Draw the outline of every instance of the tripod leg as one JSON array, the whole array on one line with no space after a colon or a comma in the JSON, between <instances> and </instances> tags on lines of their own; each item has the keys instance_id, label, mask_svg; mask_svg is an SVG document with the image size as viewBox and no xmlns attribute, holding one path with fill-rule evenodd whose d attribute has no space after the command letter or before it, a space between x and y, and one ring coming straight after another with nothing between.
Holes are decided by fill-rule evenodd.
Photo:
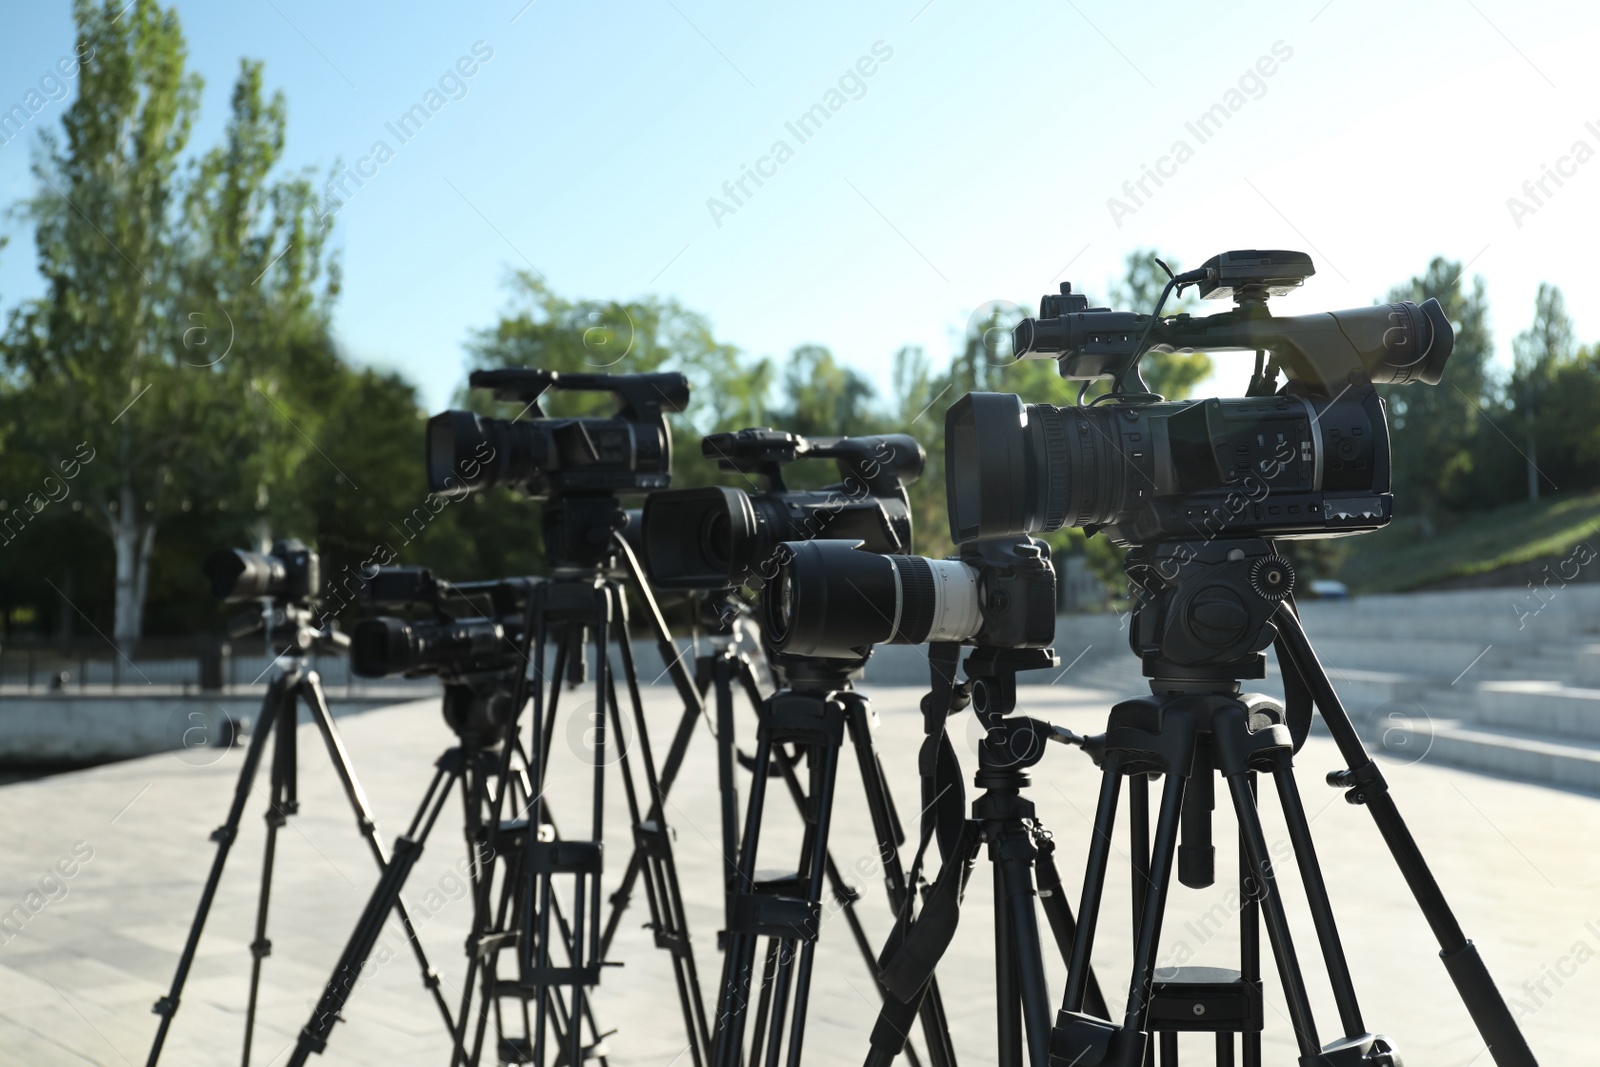
<instances>
[{"instance_id":1,"label":"tripod leg","mask_svg":"<svg viewBox=\"0 0 1600 1067\"><path fill-rule=\"evenodd\" d=\"M1143 1049L1152 984L1154 979L1161 925L1175 857L1185 780L1182 774L1168 773L1165 779L1156 825L1150 867L1150 882L1135 944L1134 963L1122 1028L1116 1037L1125 1050L1130 1043Z\"/></svg>"},{"instance_id":2,"label":"tripod leg","mask_svg":"<svg viewBox=\"0 0 1600 1067\"><path fill-rule=\"evenodd\" d=\"M1441 958L1497 1067L1535 1067L1536 1060L1473 942L1467 939L1387 789L1383 776L1369 756L1319 661L1293 608L1284 606L1275 617L1287 664L1310 688L1315 703L1349 767L1352 800L1366 805L1441 948Z\"/></svg>"},{"instance_id":3,"label":"tripod leg","mask_svg":"<svg viewBox=\"0 0 1600 1067\"><path fill-rule=\"evenodd\" d=\"M909 889L898 851L904 836L872 737L871 711L865 697L854 693L840 694L846 709L846 723L852 742L878 846L884 882L892 912L898 914L906 906ZM919 1014L932 1067L953 1067L955 1055L936 979L931 977L920 1006ZM867 959L876 983L876 959L868 949ZM847 907L852 924L857 923L853 908Z\"/></svg>"},{"instance_id":4,"label":"tripod leg","mask_svg":"<svg viewBox=\"0 0 1600 1067\"><path fill-rule=\"evenodd\" d=\"M295 794L297 719L294 697L295 679L286 685L283 703L277 715L269 803L266 819L266 832L253 942L250 946L252 960L241 1061L244 1067L249 1067L259 990L262 961L271 952L271 942L266 936L277 832L295 809Z\"/></svg>"},{"instance_id":5,"label":"tripod leg","mask_svg":"<svg viewBox=\"0 0 1600 1067\"><path fill-rule=\"evenodd\" d=\"M1242 829L1239 833L1239 883L1241 887L1239 916L1240 922L1241 976L1248 983L1259 985L1261 980L1260 961L1260 916L1259 893L1247 891L1256 884L1251 876L1252 868ZM1258 1030L1241 1033L1242 1067L1261 1067L1261 1034ZM1256 773L1248 772L1246 776L1252 803L1257 803Z\"/></svg>"},{"instance_id":6,"label":"tripod leg","mask_svg":"<svg viewBox=\"0 0 1600 1067\"><path fill-rule=\"evenodd\" d=\"M1366 1033L1348 964L1338 931L1329 896L1315 850L1304 808L1287 754L1282 767L1273 775L1317 934L1344 1032L1348 1038Z\"/></svg>"},{"instance_id":7,"label":"tripod leg","mask_svg":"<svg viewBox=\"0 0 1600 1067\"><path fill-rule=\"evenodd\" d=\"M822 746L822 767L820 773L820 794L814 830L814 841L807 869L810 881L808 900L820 902L826 865L839 758L838 743ZM808 1007L811 977L818 930L813 929L800 945L793 1019L790 1031L790 1045L787 1061L788 1067L799 1067Z\"/></svg>"},{"instance_id":8,"label":"tripod leg","mask_svg":"<svg viewBox=\"0 0 1600 1067\"><path fill-rule=\"evenodd\" d=\"M1007 910L1012 961L1016 975L1016 994L1022 1010L1023 1033L1031 1067L1047 1067L1052 1021L1042 957L1040 935L1034 905L1035 893L1031 871L1036 852L1031 832L1020 828L1005 831L990 849L997 869L995 911Z\"/></svg>"},{"instance_id":9,"label":"tripod leg","mask_svg":"<svg viewBox=\"0 0 1600 1067\"><path fill-rule=\"evenodd\" d=\"M715 1061L718 1067L740 1067L746 1014L752 983L751 969L756 949L757 934L741 932L737 924L740 917L736 910L735 923L727 930L723 973L716 1018ZM764 721L758 737L754 769L737 863L737 874L734 891L741 898L753 892L755 867L767 782L774 753L769 724Z\"/></svg>"},{"instance_id":10,"label":"tripod leg","mask_svg":"<svg viewBox=\"0 0 1600 1067\"><path fill-rule=\"evenodd\" d=\"M736 653L730 648L725 650L712 661L716 708L718 776L722 823L722 845L725 864L725 896L729 896L737 870L735 860L738 838L738 798L734 770L734 712L733 675L736 668Z\"/></svg>"},{"instance_id":11,"label":"tripod leg","mask_svg":"<svg viewBox=\"0 0 1600 1067\"><path fill-rule=\"evenodd\" d=\"M356 777L353 765L334 721L318 676L315 672L308 672L298 686L299 694L312 712L338 777L354 813L359 831L365 839L381 873L390 861L379 835L370 803ZM454 1020L440 985L439 975L431 965L403 901L397 896L394 900L394 909L418 963L424 988L428 990L448 1030L454 1032Z\"/></svg>"},{"instance_id":12,"label":"tripod leg","mask_svg":"<svg viewBox=\"0 0 1600 1067\"><path fill-rule=\"evenodd\" d=\"M1086 993L1092 976L1090 961L1109 860L1115 817L1122 777L1115 764L1109 761L1104 768L1078 912L1077 936L1073 942L1062 1006L1063 1011L1076 1013L1084 1010Z\"/></svg>"},{"instance_id":13,"label":"tripod leg","mask_svg":"<svg viewBox=\"0 0 1600 1067\"><path fill-rule=\"evenodd\" d=\"M1078 927L1066 898L1061 878L1053 859L1054 844L1047 836L1038 843L1038 853L1035 864L1039 900L1048 921L1063 963L1070 961L1073 946L1078 936ZM1085 1004L1087 1012L1100 1018L1109 1017L1103 996L1091 964L1087 979Z\"/></svg>"},{"instance_id":14,"label":"tripod leg","mask_svg":"<svg viewBox=\"0 0 1600 1067\"><path fill-rule=\"evenodd\" d=\"M664 796L656 772L636 669L627 635L625 589L615 585L612 590L617 612L617 636L646 783L652 799L647 841L653 846L647 850L647 861L657 866L655 882L658 899L652 906L652 917L657 929L657 944L670 952L687 1035L690 1040L695 1067L704 1067L710 1056L710 1033L682 897L670 827L666 819ZM620 720L621 712L613 685L611 692L612 704ZM728 695L728 723L731 743L731 691ZM733 827L732 821L724 826L725 839ZM629 759L625 754L622 762L626 768Z\"/></svg>"},{"instance_id":15,"label":"tripod leg","mask_svg":"<svg viewBox=\"0 0 1600 1067\"><path fill-rule=\"evenodd\" d=\"M1280 890L1276 884L1270 857L1246 773L1229 774L1226 779L1233 799L1245 851L1252 865L1251 877L1260 887L1260 901L1301 1057L1313 1057L1320 1051L1320 1045L1303 977L1293 944Z\"/></svg>"},{"instance_id":16,"label":"tripod leg","mask_svg":"<svg viewBox=\"0 0 1600 1067\"><path fill-rule=\"evenodd\" d=\"M390 915L396 908L405 882L420 857L429 835L460 773L461 750L453 750L440 764L407 833L397 843L394 855L387 864L359 920L309 1021L302 1030L288 1064L292 1067L302 1067L312 1053L320 1054L326 1047L328 1035L339 1018Z\"/></svg>"},{"instance_id":17,"label":"tripod leg","mask_svg":"<svg viewBox=\"0 0 1600 1067\"><path fill-rule=\"evenodd\" d=\"M181 1000L181 996L232 845L236 839L244 808L251 792L267 740L273 733L289 691L287 680L281 675L270 681L235 787L234 796L224 823L210 835L218 847L169 991L152 1009L161 1018L147 1062L147 1067L156 1067L172 1022Z\"/></svg>"},{"instance_id":18,"label":"tripod leg","mask_svg":"<svg viewBox=\"0 0 1600 1067\"><path fill-rule=\"evenodd\" d=\"M1022 1067L1022 1033L1020 1023L1020 999L1018 969L1015 962L1016 940L1013 930L1013 916L1008 904L1008 896L1002 864L992 856L995 946L994 950L996 1019L996 1060L998 1067Z\"/></svg>"}]
</instances>

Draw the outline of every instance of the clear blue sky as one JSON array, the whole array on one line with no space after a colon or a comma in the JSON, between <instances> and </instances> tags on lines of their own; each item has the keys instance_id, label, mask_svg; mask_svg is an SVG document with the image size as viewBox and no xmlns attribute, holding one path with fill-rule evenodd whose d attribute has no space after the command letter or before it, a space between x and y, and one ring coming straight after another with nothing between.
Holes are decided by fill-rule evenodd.
<instances>
[{"instance_id":1,"label":"clear blue sky","mask_svg":"<svg viewBox=\"0 0 1600 1067\"><path fill-rule=\"evenodd\" d=\"M336 311L338 337L354 359L402 369L437 409L462 380L462 343L505 307L507 270L533 266L563 295L591 297L671 296L708 315L718 335L751 353L780 356L800 343L823 343L884 388L893 351L914 342L942 364L973 309L994 298L1030 304L1065 277L1100 299L1129 249L1157 245L1188 267L1227 247L1289 247L1311 252L1319 274L1284 311L1365 304L1442 252L1487 278L1500 359L1528 320L1540 280L1564 288L1584 340L1600 339L1600 313L1583 268L1595 242L1600 159L1562 164L1571 173L1518 220L1506 202L1583 142L1600 152L1600 100L1594 92L1600 6L1535 0L1321 1L1215 5L1089 1L981 5L953 0L767 5L681 0L341 4L303 0L178 1L193 66L207 79L197 146L216 141L239 57L264 59L268 84L289 98L289 164L326 170L337 158L354 165L383 139L395 152L336 215L346 288ZM72 46L67 3L12 9L0 40L0 112L10 107ZM406 144L387 130L478 42L492 53ZM29 237L13 220L0 262L0 303L38 292ZM28 136L0 147L0 203L30 191ZM769 176L717 219L707 201L758 164ZM833 91L840 106L804 143L786 127ZM1135 203L1122 189L1148 167L1168 172ZM1227 362L1215 388L1236 391L1248 374L1241 356ZM1199 137L1188 127L1218 103L1228 115ZM33 125L58 122L62 105L50 104ZM763 162L781 139L793 154ZM1134 209L1113 219L1111 196Z\"/></svg>"}]
</instances>

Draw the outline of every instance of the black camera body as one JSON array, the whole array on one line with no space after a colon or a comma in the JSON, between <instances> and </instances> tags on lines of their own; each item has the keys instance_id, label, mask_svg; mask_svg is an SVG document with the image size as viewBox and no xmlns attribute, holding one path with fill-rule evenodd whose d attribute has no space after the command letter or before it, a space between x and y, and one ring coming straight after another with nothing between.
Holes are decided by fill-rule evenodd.
<instances>
[{"instance_id":1,"label":"black camera body","mask_svg":"<svg viewBox=\"0 0 1600 1067\"><path fill-rule=\"evenodd\" d=\"M320 557L300 539L289 538L274 542L270 552L265 554L236 549L217 551L204 560L202 571L210 582L214 597L223 601L268 598L281 603L307 605L321 592Z\"/></svg>"},{"instance_id":2,"label":"black camera body","mask_svg":"<svg viewBox=\"0 0 1600 1067\"><path fill-rule=\"evenodd\" d=\"M444 688L443 715L448 725L467 743L484 748L498 743L516 718L515 693L517 679L526 662L524 651L528 600L539 579L517 578L454 584L436 578L427 567L385 567L375 572L364 591L364 600L381 614L362 619L352 630L350 652L351 673L366 678L438 676Z\"/></svg>"},{"instance_id":3,"label":"black camera body","mask_svg":"<svg viewBox=\"0 0 1600 1067\"><path fill-rule=\"evenodd\" d=\"M1041 301L1041 318L1020 323L1013 334L1019 359L1047 355L1060 360L1062 376L1076 380L1113 379L1112 403L1057 407L996 393L969 393L946 412L947 494L953 540L959 543L1076 526L1124 545L1234 537L1331 537L1365 532L1386 526L1392 516L1390 436L1377 384L1437 383L1454 342L1451 327L1436 300L1292 317L1273 317L1266 308L1267 297L1291 290L1313 272L1309 258L1300 253L1244 251L1216 256L1200 269L1175 276L1167 288L1195 285L1209 298L1232 297L1237 309L1208 317L1143 315L1092 308L1068 286ZM1136 365L1146 350L1255 349L1258 370L1246 397L1167 402L1144 390ZM1289 380L1276 393L1271 386L1280 370Z\"/></svg>"},{"instance_id":4,"label":"black camera body","mask_svg":"<svg viewBox=\"0 0 1600 1067\"><path fill-rule=\"evenodd\" d=\"M1013 394L972 393L953 405L946 418L952 536L958 542L1074 526L1101 532L1118 545L1227 536L1328 537L1364 532L1386 526L1392 515L1390 439L1381 399L1371 384L1352 387L1332 400L1304 392L1293 385L1273 396L1069 407L1024 403Z\"/></svg>"},{"instance_id":5,"label":"black camera body","mask_svg":"<svg viewBox=\"0 0 1600 1067\"><path fill-rule=\"evenodd\" d=\"M862 544L839 541L808 541L783 544L785 560L763 602L764 634L769 645L776 653L837 659L864 658L875 644L969 643L992 648L1045 648L1053 642L1056 616L1056 581L1047 543L1027 537L963 545L958 556L944 561L909 555L883 555L863 550Z\"/></svg>"},{"instance_id":6,"label":"black camera body","mask_svg":"<svg viewBox=\"0 0 1600 1067\"><path fill-rule=\"evenodd\" d=\"M473 371L468 382L473 389L491 389L497 400L524 404L527 417L510 420L488 418L469 411L449 410L428 421L426 456L430 489L444 496L459 497L492 485L508 485L536 498L571 495L599 496L664 489L670 482L671 444L665 413L684 411L690 396L686 377L676 372L628 374L575 374L524 368ZM618 410L609 417L551 418L544 413L539 400L550 390L612 393L620 401Z\"/></svg>"},{"instance_id":7,"label":"black camera body","mask_svg":"<svg viewBox=\"0 0 1600 1067\"><path fill-rule=\"evenodd\" d=\"M721 469L763 479L764 491L753 493L727 486L657 492L648 497L642 510L646 568L657 588L713 590L741 586L762 587L772 580L780 563L776 550L784 542L819 538L852 540L878 553L905 553L911 548L912 522L906 486L922 474L926 456L911 436L900 434L831 438L810 438L765 427L708 435L701 444L704 455L716 459ZM837 465L841 481L819 490L787 489L782 468L798 459L832 459Z\"/></svg>"}]
</instances>

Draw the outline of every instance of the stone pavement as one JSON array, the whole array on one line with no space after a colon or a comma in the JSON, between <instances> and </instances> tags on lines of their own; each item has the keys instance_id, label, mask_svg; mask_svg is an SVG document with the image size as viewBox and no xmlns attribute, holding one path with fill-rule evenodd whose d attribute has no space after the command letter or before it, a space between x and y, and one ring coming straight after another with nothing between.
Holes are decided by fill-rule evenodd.
<instances>
[{"instance_id":1,"label":"stone pavement","mask_svg":"<svg viewBox=\"0 0 1600 1067\"><path fill-rule=\"evenodd\" d=\"M154 756L0 788L0 822L6 829L0 875L0 1016L0 1062L35 1065L143 1064L156 1024L149 1006L167 987L214 848L206 837L223 819L242 757L239 751ZM1591 1062L1600 1000L1600 798L1439 767L1426 760L1387 765L1400 805L1462 921L1517 1009L1535 1052L1547 1066ZM1367 814L1319 783L1336 762L1331 741L1314 736L1299 757L1301 783L1370 1028L1396 1036L1409 1067L1461 1067L1490 1063L1451 987L1426 928ZM303 726L299 812L282 831L255 1064L281 1063L375 881L375 869L312 727ZM263 776L246 817L163 1061L171 1065L237 1062L266 799ZM392 919L384 943L392 956L364 978L320 1063L402 1066L448 1063L448 1041ZM669 1067L685 1049L666 959L642 928L644 905L638 899L624 924L595 1003L615 1065ZM409 819L437 754L453 740L430 700L340 718L339 726L390 843ZM702 984L713 998L719 969L714 949L721 908L713 746L702 725L670 804ZM993 1062L991 872L979 858L957 937L938 974L963 1063ZM806 1063L858 1064L876 1011L871 982L837 915L821 929ZM468 910L458 872L463 853L453 804L409 881L406 899L453 999L458 993ZM1058 860L1075 904L1098 776L1082 753L1051 747L1030 791L1059 845ZM1201 893L1177 887L1165 924L1162 962L1234 963L1236 943L1225 885ZM909 832L915 834L917 689L877 687L878 742ZM843 762L833 852L844 869L873 870L874 851L851 761ZM1021 706L1083 733L1099 729L1109 694L1039 685L1023 689ZM1128 875L1120 865L1109 884L1096 959L1108 990L1126 984ZM559 740L550 796L566 826L585 820L588 790L575 755ZM792 866L798 823L786 800L774 791L761 866ZM1268 1063L1293 1062L1288 1023L1269 962ZM677 719L670 688L647 688L658 753ZM887 930L887 910L875 885L866 879L861 913L873 939ZM607 816L609 841L628 841L622 791L613 772ZM1335 1020L1326 980L1312 971L1311 985L1326 1041ZM1294 909L1302 961L1319 961L1303 903ZM1219 871L1234 871L1229 815L1219 811ZM975 765L970 716L952 723L965 766ZM1269 841L1286 840L1270 799L1266 807ZM613 844L606 871L613 881L623 868L624 846ZM1063 966L1046 957L1053 997L1060 994ZM1282 871L1292 905L1303 900L1294 870ZM740 737L748 748L754 718L741 708ZM574 704L574 738L581 737L583 706Z\"/></svg>"}]
</instances>

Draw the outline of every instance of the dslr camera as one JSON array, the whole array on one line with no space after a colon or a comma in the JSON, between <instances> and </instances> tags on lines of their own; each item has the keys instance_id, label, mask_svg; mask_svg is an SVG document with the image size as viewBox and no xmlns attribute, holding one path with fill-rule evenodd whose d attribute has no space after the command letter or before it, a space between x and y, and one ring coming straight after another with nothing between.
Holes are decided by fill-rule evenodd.
<instances>
[{"instance_id":1,"label":"dslr camera","mask_svg":"<svg viewBox=\"0 0 1600 1067\"><path fill-rule=\"evenodd\" d=\"M1113 391L1085 406L1026 404L1013 394L971 393L952 406L946 417L947 491L953 541L959 543L1077 526L1124 546L1225 536L1308 538L1362 533L1386 526L1392 515L1390 438L1377 385L1437 384L1453 345L1453 330L1436 298L1296 316L1272 316L1267 300L1295 289L1315 272L1309 257L1296 251L1223 252L1195 270L1172 277L1151 315L1093 307L1067 283L1041 300L1039 317L1021 320L1012 333L1016 358L1056 358L1063 378L1086 383L1109 378ZM1168 402L1149 392L1138 375L1138 361L1148 351L1184 352L1255 350L1258 368L1245 397ZM1193 285L1205 299L1233 299L1233 309L1208 316L1160 316L1168 293ZM1287 383L1273 390L1280 371Z\"/></svg>"},{"instance_id":2,"label":"dslr camera","mask_svg":"<svg viewBox=\"0 0 1600 1067\"><path fill-rule=\"evenodd\" d=\"M203 562L202 571L211 584L213 596L224 602L250 599L267 598L283 603L304 605L315 599L321 590L320 563L319 555L298 538L275 541L269 553L259 553L238 549L224 550L213 553Z\"/></svg>"},{"instance_id":3,"label":"dslr camera","mask_svg":"<svg viewBox=\"0 0 1600 1067\"><path fill-rule=\"evenodd\" d=\"M906 553L911 548L912 522L906 486L918 479L926 458L915 438L902 434L828 438L810 438L774 429L754 428L704 437L701 450L724 470L762 479L764 491L753 493L727 486L657 492L647 498L642 511L646 566L657 588L714 590L742 586L762 588L774 578L780 566L780 544L820 538L852 541L873 553ZM836 463L841 481L819 490L793 490L785 485L783 467L798 459L831 459Z\"/></svg>"}]
</instances>

